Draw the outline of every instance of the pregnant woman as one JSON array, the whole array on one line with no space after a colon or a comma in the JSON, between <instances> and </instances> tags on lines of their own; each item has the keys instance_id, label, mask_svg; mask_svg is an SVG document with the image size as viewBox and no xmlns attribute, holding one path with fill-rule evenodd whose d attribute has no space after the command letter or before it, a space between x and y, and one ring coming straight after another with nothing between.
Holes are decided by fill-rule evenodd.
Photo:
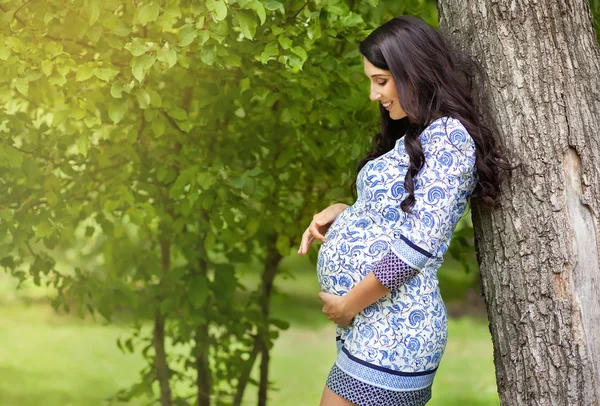
<instances>
[{"instance_id":1,"label":"pregnant woman","mask_svg":"<svg viewBox=\"0 0 600 406\"><path fill-rule=\"evenodd\" d=\"M319 295L324 304L323 312L336 323L337 359L328 376L320 406L371 405L417 406L426 404L431 397L431 387L447 341L447 314L438 286L437 271L441 264L455 227L473 197L490 206L497 205L500 192L499 169L511 169L495 137L492 123L481 120L474 105L469 87L461 80L455 51L450 50L438 31L416 18L401 15L375 29L360 45L365 71L371 82L370 99L380 104L381 132L374 137L373 150L359 163L356 181L357 198L354 205L334 204L316 215L304 234L298 254L306 254L314 239L322 241L318 254L317 275L322 291Z\"/></svg>"}]
</instances>

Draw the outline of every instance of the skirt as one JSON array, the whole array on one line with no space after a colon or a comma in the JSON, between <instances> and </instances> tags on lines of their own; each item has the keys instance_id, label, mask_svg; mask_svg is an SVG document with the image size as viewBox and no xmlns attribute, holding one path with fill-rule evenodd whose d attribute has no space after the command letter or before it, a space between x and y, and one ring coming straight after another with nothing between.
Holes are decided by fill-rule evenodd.
<instances>
[{"instance_id":1,"label":"skirt","mask_svg":"<svg viewBox=\"0 0 600 406\"><path fill-rule=\"evenodd\" d=\"M431 386L422 389L411 391L394 391L370 385L369 384L358 380L342 371L335 363L330 372L325 385L334 392L349 401L359 406L424 406L431 398Z\"/></svg>"}]
</instances>

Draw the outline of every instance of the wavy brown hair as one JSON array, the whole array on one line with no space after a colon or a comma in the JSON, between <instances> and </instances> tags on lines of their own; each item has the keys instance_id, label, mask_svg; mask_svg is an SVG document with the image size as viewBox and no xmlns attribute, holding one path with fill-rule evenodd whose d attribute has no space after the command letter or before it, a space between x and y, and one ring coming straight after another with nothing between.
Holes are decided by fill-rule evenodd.
<instances>
[{"instance_id":1,"label":"wavy brown hair","mask_svg":"<svg viewBox=\"0 0 600 406\"><path fill-rule=\"evenodd\" d=\"M404 183L405 189L410 195L401 202L401 210L410 213L415 199L413 179L424 164L424 155L419 135L434 120L442 116L449 116L459 120L474 140L476 147L476 166L478 181L471 198L478 199L490 208L499 205L500 196L501 170L511 170L519 166L511 166L498 139L496 127L487 105L479 105L479 113L474 104L471 79L473 73L486 77L481 66L465 56L446 41L440 32L420 19L409 16L398 16L375 29L359 45L360 53L379 69L390 71L396 85L400 104L408 116L399 120L391 119L388 111L380 104L381 120L381 131L373 138L372 149L356 166L357 173L369 161L391 150L398 139L404 135L404 142L409 158L409 166ZM356 192L356 178L351 187Z\"/></svg>"}]
</instances>

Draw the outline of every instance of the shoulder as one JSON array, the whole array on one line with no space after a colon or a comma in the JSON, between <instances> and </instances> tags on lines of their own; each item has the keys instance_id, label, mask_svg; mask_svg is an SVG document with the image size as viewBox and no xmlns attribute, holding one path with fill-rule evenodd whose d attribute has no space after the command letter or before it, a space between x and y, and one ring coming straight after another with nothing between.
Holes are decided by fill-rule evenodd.
<instances>
[{"instance_id":1,"label":"shoulder","mask_svg":"<svg viewBox=\"0 0 600 406\"><path fill-rule=\"evenodd\" d=\"M433 146L438 145L446 147L453 146L458 150L465 151L475 148L475 144L473 139L466 128L458 119L447 116L443 116L431 122L419 136L423 146Z\"/></svg>"},{"instance_id":2,"label":"shoulder","mask_svg":"<svg viewBox=\"0 0 600 406\"><path fill-rule=\"evenodd\" d=\"M453 164L472 166L475 162L475 142L463 124L458 119L447 116L443 116L431 122L419 136L421 141L426 161L433 159L440 160L442 164Z\"/></svg>"}]
</instances>

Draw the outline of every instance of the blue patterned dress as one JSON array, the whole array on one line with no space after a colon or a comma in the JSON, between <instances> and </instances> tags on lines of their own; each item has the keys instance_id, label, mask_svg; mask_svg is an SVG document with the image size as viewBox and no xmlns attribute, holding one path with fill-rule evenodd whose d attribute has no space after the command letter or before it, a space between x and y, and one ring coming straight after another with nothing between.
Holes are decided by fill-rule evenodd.
<instances>
[{"instance_id":1,"label":"blue patterned dress","mask_svg":"<svg viewBox=\"0 0 600 406\"><path fill-rule=\"evenodd\" d=\"M459 120L449 117L440 117L432 122L419 136L425 156L424 165L414 179L415 202L412 215L401 210L400 204L407 195L403 185L409 161L402 137L397 141L393 149L381 156L368 162L360 171L357 178L358 200L337 217L325 235L326 240L318 250L317 275L322 291L343 296L371 271L391 292L359 313L348 328L337 327L337 358L326 383L330 389L360 406L381 405L423 405L430 399L432 383L447 341L447 312L438 288L437 271L441 264L456 225L468 206L468 198L476 186L475 143Z\"/></svg>"}]
</instances>

